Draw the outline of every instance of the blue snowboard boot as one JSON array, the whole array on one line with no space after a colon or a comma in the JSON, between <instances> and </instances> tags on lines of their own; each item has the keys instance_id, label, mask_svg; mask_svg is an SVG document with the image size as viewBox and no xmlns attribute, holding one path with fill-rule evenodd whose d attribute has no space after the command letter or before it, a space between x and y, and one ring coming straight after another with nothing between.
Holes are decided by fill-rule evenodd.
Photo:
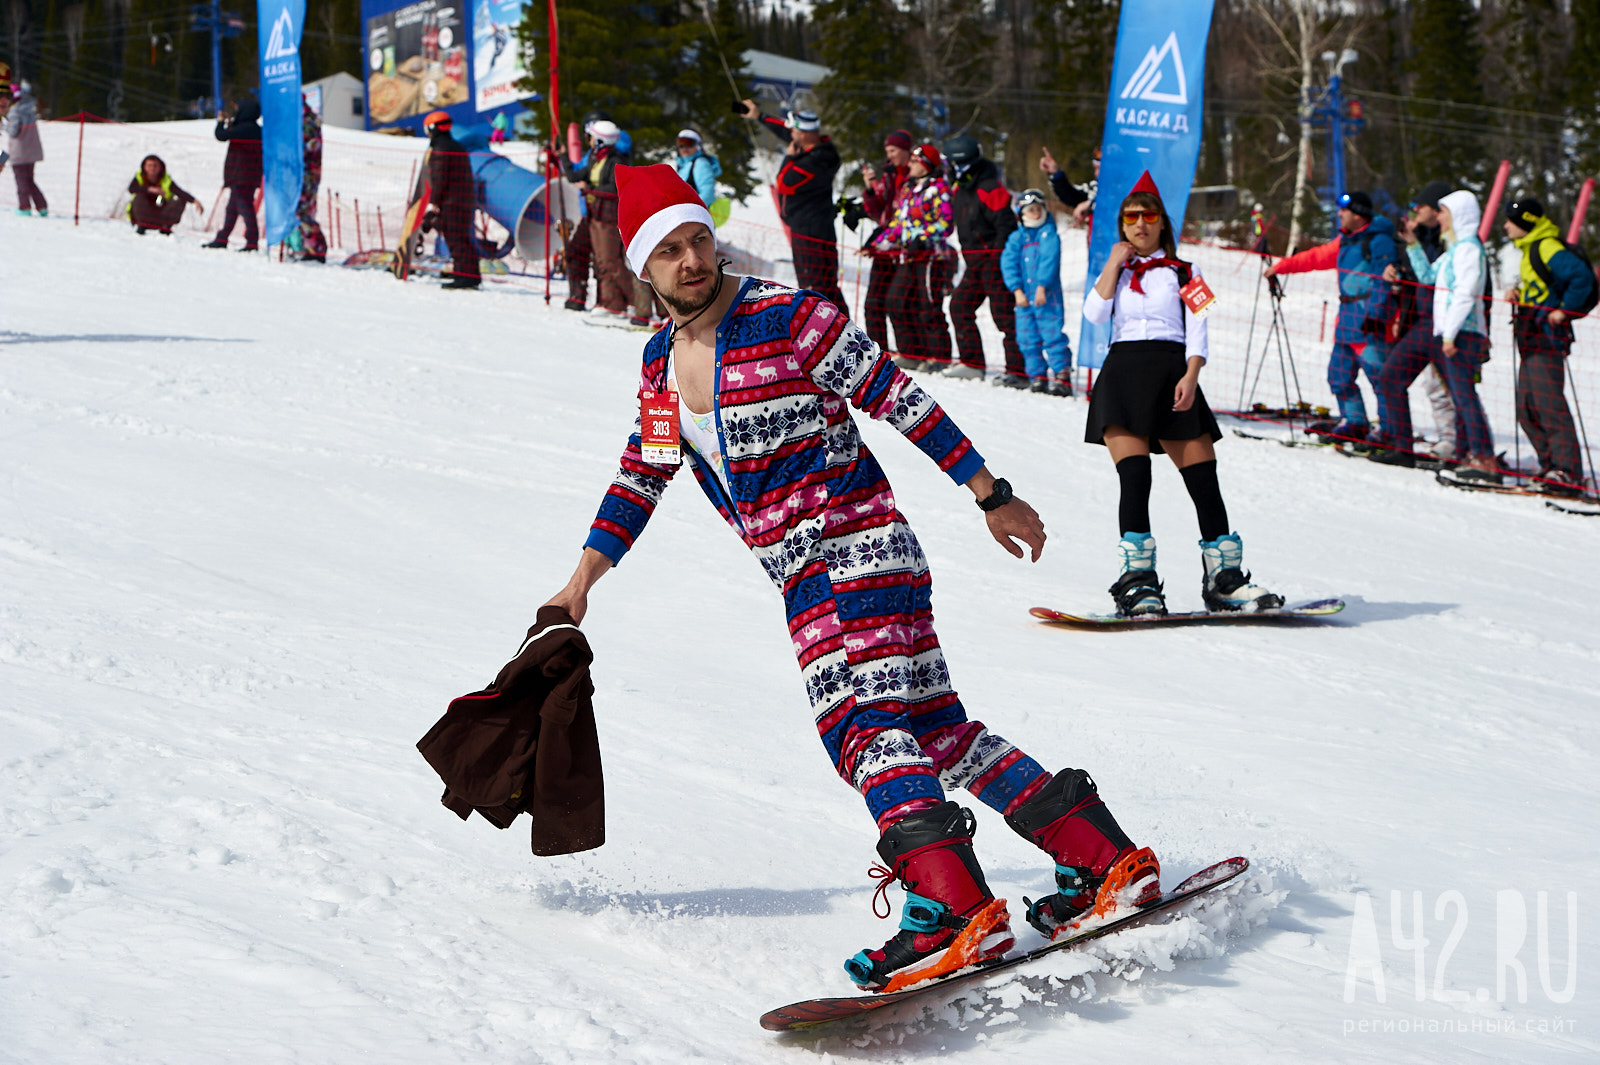
<instances>
[{"instance_id":1,"label":"blue snowboard boot","mask_svg":"<svg viewBox=\"0 0 1600 1065\"><path fill-rule=\"evenodd\" d=\"M1165 615L1167 611L1162 584L1156 574L1156 543L1150 533L1124 533L1118 545L1122 569L1118 580L1108 589L1116 604L1118 616L1133 617L1150 614Z\"/></svg>"}]
</instances>

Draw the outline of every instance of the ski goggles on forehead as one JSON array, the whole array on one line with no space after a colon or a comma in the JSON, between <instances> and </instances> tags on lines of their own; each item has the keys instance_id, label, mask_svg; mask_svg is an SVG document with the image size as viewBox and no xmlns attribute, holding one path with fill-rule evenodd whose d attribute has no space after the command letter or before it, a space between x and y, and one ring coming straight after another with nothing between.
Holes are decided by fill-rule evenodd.
<instances>
[{"instance_id":1,"label":"ski goggles on forehead","mask_svg":"<svg viewBox=\"0 0 1600 1065\"><path fill-rule=\"evenodd\" d=\"M1129 209L1122 212L1122 221L1126 224L1134 224L1142 221L1147 224L1155 224L1160 222L1162 216L1160 210L1142 209Z\"/></svg>"}]
</instances>

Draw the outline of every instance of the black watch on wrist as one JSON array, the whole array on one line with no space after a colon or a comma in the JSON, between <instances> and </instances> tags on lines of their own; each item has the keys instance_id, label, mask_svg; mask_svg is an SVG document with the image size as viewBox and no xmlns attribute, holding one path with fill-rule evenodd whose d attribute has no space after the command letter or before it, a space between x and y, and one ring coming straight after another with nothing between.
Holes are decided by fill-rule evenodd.
<instances>
[{"instance_id":1,"label":"black watch on wrist","mask_svg":"<svg viewBox=\"0 0 1600 1065\"><path fill-rule=\"evenodd\" d=\"M987 498L976 501L977 507L986 512L991 512L1012 501L1013 497L1012 487L1005 478L997 478L993 484L992 492Z\"/></svg>"}]
</instances>

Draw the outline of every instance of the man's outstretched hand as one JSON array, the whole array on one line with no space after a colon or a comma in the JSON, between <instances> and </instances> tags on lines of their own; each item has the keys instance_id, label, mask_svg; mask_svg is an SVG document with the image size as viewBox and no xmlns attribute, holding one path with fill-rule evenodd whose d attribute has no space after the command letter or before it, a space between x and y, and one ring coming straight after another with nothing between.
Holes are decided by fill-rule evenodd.
<instances>
[{"instance_id":1,"label":"man's outstretched hand","mask_svg":"<svg viewBox=\"0 0 1600 1065\"><path fill-rule=\"evenodd\" d=\"M1021 498L1013 497L1009 503L985 514L986 523L994 539L1013 556L1020 558L1024 556L1023 543L1031 549L1031 561L1037 562L1041 556L1046 538L1045 530L1041 519L1034 509Z\"/></svg>"}]
</instances>

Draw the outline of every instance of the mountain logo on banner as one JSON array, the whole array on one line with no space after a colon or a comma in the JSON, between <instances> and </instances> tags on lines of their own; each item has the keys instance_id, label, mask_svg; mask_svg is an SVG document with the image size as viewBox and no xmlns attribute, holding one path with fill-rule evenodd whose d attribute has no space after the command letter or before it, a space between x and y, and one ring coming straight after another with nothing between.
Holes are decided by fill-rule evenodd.
<instances>
[{"instance_id":1,"label":"mountain logo on banner","mask_svg":"<svg viewBox=\"0 0 1600 1065\"><path fill-rule=\"evenodd\" d=\"M1155 102L1186 106L1188 101L1183 62L1175 30L1159 48L1152 45L1120 94L1123 99L1139 99ZM1167 80L1169 69L1177 88L1175 92L1157 91Z\"/></svg>"},{"instance_id":2,"label":"mountain logo on banner","mask_svg":"<svg viewBox=\"0 0 1600 1065\"><path fill-rule=\"evenodd\" d=\"M272 28L264 58L268 61L287 58L297 55L298 49L295 40L294 28L288 10L283 10Z\"/></svg>"}]
</instances>

